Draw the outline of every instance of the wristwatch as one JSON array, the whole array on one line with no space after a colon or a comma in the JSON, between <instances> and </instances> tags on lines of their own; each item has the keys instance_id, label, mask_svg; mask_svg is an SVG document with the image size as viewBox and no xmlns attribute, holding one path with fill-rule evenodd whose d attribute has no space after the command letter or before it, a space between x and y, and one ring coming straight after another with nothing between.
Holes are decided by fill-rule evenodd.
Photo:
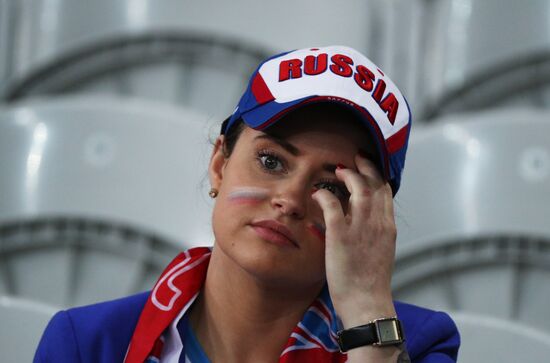
<instances>
[{"instance_id":1,"label":"wristwatch","mask_svg":"<svg viewBox=\"0 0 550 363\"><path fill-rule=\"evenodd\" d=\"M398 345L404 342L405 338L401 323L396 317L395 317L377 319L364 325L358 326L353 328L342 330L337 333L339 347L341 352L346 352L353 348L369 345L378 346Z\"/></svg>"}]
</instances>

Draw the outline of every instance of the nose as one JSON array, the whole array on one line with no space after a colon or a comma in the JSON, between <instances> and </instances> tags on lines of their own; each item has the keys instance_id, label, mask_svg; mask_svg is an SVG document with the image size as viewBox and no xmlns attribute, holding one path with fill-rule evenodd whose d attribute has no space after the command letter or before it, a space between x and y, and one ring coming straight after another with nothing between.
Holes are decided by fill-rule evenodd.
<instances>
[{"instance_id":1,"label":"nose","mask_svg":"<svg viewBox=\"0 0 550 363\"><path fill-rule=\"evenodd\" d=\"M277 210L283 215L289 216L294 218L301 219L305 216L307 209L307 199L310 195L306 187L307 183L297 180L287 180L278 184L277 191L274 195L271 201L272 207Z\"/></svg>"}]
</instances>

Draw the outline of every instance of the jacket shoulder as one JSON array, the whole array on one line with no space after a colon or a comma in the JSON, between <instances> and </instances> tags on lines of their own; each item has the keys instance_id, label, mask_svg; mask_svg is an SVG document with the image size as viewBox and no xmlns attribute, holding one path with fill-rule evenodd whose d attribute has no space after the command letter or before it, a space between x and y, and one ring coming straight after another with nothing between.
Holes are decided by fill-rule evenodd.
<instances>
[{"instance_id":1,"label":"jacket shoulder","mask_svg":"<svg viewBox=\"0 0 550 363\"><path fill-rule=\"evenodd\" d=\"M143 293L119 299L71 309L58 312L50 321L41 339L34 358L34 363L51 362L121 362L124 357L133 332L149 293Z\"/></svg>"},{"instance_id":2,"label":"jacket shoulder","mask_svg":"<svg viewBox=\"0 0 550 363\"><path fill-rule=\"evenodd\" d=\"M450 316L444 312L432 310L414 305L401 302L395 302L395 307L399 318L402 322L405 333L406 343L407 349L413 362L424 363L430 363L435 362L439 363L456 362L460 343L460 336L456 325Z\"/></svg>"}]
</instances>

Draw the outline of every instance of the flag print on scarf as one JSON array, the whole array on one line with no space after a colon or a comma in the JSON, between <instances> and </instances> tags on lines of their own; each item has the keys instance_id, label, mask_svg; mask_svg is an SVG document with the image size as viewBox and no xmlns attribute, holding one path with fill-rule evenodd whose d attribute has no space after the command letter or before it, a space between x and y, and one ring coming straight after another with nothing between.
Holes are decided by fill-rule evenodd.
<instances>
[{"instance_id":1,"label":"flag print on scarf","mask_svg":"<svg viewBox=\"0 0 550 363\"><path fill-rule=\"evenodd\" d=\"M185 314L200 291L204 283L211 252L210 248L198 247L179 254L168 266L162 274L152 291L141 314L126 354L125 363L145 363L159 362L164 344L163 333L175 319ZM279 363L291 363L346 362L346 355L339 351L336 339L337 320L326 285L320 295L307 310L302 319L293 330L279 359ZM185 358L185 346L180 355Z\"/></svg>"}]
</instances>

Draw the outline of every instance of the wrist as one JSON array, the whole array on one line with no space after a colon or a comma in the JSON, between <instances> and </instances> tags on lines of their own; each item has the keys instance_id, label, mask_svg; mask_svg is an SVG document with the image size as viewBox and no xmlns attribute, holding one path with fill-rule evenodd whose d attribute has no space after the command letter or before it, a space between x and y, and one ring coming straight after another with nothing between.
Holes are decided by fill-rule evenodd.
<instances>
[{"instance_id":1,"label":"wrist","mask_svg":"<svg viewBox=\"0 0 550 363\"><path fill-rule=\"evenodd\" d=\"M389 309L382 309L374 311L362 312L358 312L354 314L346 314L343 316L339 316L341 321L342 321L343 329L349 329L354 327L363 325L373 321L377 319L394 317L397 315L393 306Z\"/></svg>"},{"instance_id":2,"label":"wrist","mask_svg":"<svg viewBox=\"0 0 550 363\"><path fill-rule=\"evenodd\" d=\"M392 298L390 297L375 299L348 300L335 306L336 312L342 322L344 330L357 326L363 325L376 319L396 316L396 311L394 307Z\"/></svg>"}]
</instances>

